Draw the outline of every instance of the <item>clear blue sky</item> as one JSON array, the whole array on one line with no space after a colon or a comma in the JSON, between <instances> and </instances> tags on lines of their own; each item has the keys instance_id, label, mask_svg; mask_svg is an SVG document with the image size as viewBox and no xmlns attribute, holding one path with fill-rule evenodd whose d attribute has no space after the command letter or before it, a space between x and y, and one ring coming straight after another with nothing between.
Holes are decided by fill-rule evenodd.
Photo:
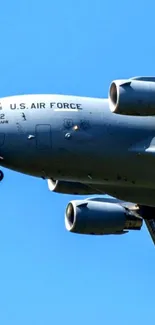
<instances>
[{"instance_id":1,"label":"clear blue sky","mask_svg":"<svg viewBox=\"0 0 155 325\"><path fill-rule=\"evenodd\" d=\"M64 226L64 210L69 200L74 197L49 193L46 181L40 180L13 172L6 170L4 182L0 184L0 199L1 203L0 224L0 325L51 325L104 324L108 325L117 324L121 325L136 324L154 324L155 260L155 249L145 228L139 233L118 237L88 237L67 233ZM18 0L10 1L6 0L0 3L0 97L14 94L33 93L58 93L102 97L106 97L110 82L116 78L125 78L137 75L155 75L155 1L91 0L67 0L47 1Z\"/></svg>"}]
</instances>

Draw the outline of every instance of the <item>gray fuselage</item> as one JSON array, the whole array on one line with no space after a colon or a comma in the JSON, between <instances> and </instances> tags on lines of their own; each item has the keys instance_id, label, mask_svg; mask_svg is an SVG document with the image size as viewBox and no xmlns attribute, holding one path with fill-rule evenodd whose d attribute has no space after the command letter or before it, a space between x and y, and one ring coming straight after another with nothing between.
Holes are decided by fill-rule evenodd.
<instances>
[{"instance_id":1,"label":"gray fuselage","mask_svg":"<svg viewBox=\"0 0 155 325\"><path fill-rule=\"evenodd\" d=\"M75 181L99 185L103 185L103 188L111 187L130 188L141 188L155 190L155 152L153 152L155 141L155 117L140 117L124 116L115 114L110 111L109 106L108 99L89 98L60 95L22 95L17 96L2 98L0 106L0 147L1 165L20 172L38 177L51 178L57 180Z\"/></svg>"}]
</instances>

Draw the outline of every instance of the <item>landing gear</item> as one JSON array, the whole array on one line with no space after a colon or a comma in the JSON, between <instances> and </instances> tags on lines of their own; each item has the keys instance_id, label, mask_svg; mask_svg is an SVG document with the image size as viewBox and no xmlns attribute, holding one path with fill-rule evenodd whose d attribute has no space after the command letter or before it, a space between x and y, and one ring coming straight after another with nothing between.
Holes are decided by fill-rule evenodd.
<instances>
[{"instance_id":1,"label":"landing gear","mask_svg":"<svg viewBox=\"0 0 155 325\"><path fill-rule=\"evenodd\" d=\"M4 177L4 173L0 170L0 183L2 181Z\"/></svg>"}]
</instances>

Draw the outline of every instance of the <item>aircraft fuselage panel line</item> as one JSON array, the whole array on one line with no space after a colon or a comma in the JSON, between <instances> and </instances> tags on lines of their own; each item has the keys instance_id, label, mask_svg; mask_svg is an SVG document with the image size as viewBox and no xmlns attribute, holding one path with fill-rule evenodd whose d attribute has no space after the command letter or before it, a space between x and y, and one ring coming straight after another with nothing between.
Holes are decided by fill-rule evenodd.
<instances>
[{"instance_id":1,"label":"aircraft fuselage panel line","mask_svg":"<svg viewBox=\"0 0 155 325\"><path fill-rule=\"evenodd\" d=\"M112 81L109 89L107 98L95 98L69 95L49 94L32 94L3 97L0 100L0 162L1 166L24 174L47 180L49 190L61 194L84 195L96 195L100 196L105 193L113 197L112 202L85 199L69 201L65 214L65 226L68 231L84 234L106 235L111 234L125 234L133 230L140 230L144 219L154 242L155 234L155 226L152 214L155 204L155 77L145 76ZM144 207L146 207L146 216L151 212L151 218L144 217ZM5 176L0 170L0 181ZM125 207L124 202L129 202ZM118 201L113 202L114 198Z\"/></svg>"}]
</instances>

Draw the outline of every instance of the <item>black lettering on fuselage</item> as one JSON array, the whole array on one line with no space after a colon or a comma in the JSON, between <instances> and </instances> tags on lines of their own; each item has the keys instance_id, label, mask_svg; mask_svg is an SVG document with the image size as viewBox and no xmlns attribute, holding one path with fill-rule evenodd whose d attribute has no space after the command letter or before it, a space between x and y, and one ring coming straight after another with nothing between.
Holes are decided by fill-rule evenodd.
<instances>
[{"instance_id":1,"label":"black lettering on fuselage","mask_svg":"<svg viewBox=\"0 0 155 325\"><path fill-rule=\"evenodd\" d=\"M78 109L82 109L81 106L81 104L76 104L77 108Z\"/></svg>"},{"instance_id":2,"label":"black lettering on fuselage","mask_svg":"<svg viewBox=\"0 0 155 325\"><path fill-rule=\"evenodd\" d=\"M14 110L17 109L44 109L46 108L46 104L42 102L40 103L37 102L37 103L34 102L29 105L26 105L26 103L22 103L16 104L17 103L10 104L10 109ZM56 103L57 102L51 102L50 104L50 108L66 109L78 110L76 109L80 110L82 109L81 104L71 103L63 102L65 103L60 102ZM1 103L0 105L0 109L2 109Z\"/></svg>"},{"instance_id":3,"label":"black lettering on fuselage","mask_svg":"<svg viewBox=\"0 0 155 325\"><path fill-rule=\"evenodd\" d=\"M35 108L36 109L35 103L32 103L31 106L31 108Z\"/></svg>"},{"instance_id":4,"label":"black lettering on fuselage","mask_svg":"<svg viewBox=\"0 0 155 325\"><path fill-rule=\"evenodd\" d=\"M45 103L40 103L40 108L45 108Z\"/></svg>"},{"instance_id":5,"label":"black lettering on fuselage","mask_svg":"<svg viewBox=\"0 0 155 325\"><path fill-rule=\"evenodd\" d=\"M19 107L21 108L19 109L25 109L26 107L25 103L20 103Z\"/></svg>"},{"instance_id":6,"label":"black lettering on fuselage","mask_svg":"<svg viewBox=\"0 0 155 325\"><path fill-rule=\"evenodd\" d=\"M0 120L0 124L8 124L8 120Z\"/></svg>"},{"instance_id":7,"label":"black lettering on fuselage","mask_svg":"<svg viewBox=\"0 0 155 325\"><path fill-rule=\"evenodd\" d=\"M69 104L68 103L64 103L64 108L70 109L69 108Z\"/></svg>"},{"instance_id":8,"label":"black lettering on fuselage","mask_svg":"<svg viewBox=\"0 0 155 325\"><path fill-rule=\"evenodd\" d=\"M45 108L45 103L32 103L30 108L33 109L38 109Z\"/></svg>"},{"instance_id":9,"label":"black lettering on fuselage","mask_svg":"<svg viewBox=\"0 0 155 325\"><path fill-rule=\"evenodd\" d=\"M50 108L66 109L74 109L72 110L76 109L80 109L78 110L82 109L81 106L81 104L71 103L65 103L67 102L63 103L59 102L58 103L52 102L54 103L50 103Z\"/></svg>"},{"instance_id":10,"label":"black lettering on fuselage","mask_svg":"<svg viewBox=\"0 0 155 325\"><path fill-rule=\"evenodd\" d=\"M63 108L63 103L57 103L57 107L59 108Z\"/></svg>"},{"instance_id":11,"label":"black lettering on fuselage","mask_svg":"<svg viewBox=\"0 0 155 325\"><path fill-rule=\"evenodd\" d=\"M17 107L17 105L15 104L10 104L10 108L12 109L16 109Z\"/></svg>"},{"instance_id":12,"label":"black lettering on fuselage","mask_svg":"<svg viewBox=\"0 0 155 325\"><path fill-rule=\"evenodd\" d=\"M50 103L50 108L53 108L54 107L56 103L55 102L51 102L53 103Z\"/></svg>"},{"instance_id":13,"label":"black lettering on fuselage","mask_svg":"<svg viewBox=\"0 0 155 325\"><path fill-rule=\"evenodd\" d=\"M77 104L71 103L70 104L70 108L72 109L76 109L77 108L76 105Z\"/></svg>"}]
</instances>

